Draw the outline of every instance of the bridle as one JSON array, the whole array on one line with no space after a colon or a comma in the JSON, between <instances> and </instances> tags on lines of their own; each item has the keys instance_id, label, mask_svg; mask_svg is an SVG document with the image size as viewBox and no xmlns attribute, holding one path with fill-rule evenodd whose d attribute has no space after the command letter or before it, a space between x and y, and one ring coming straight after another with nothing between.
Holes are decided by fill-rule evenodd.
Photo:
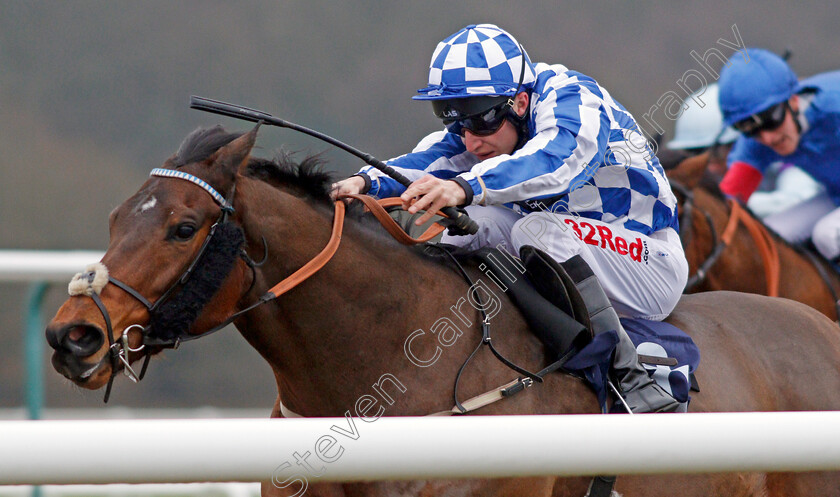
<instances>
[{"instance_id":1,"label":"bridle","mask_svg":"<svg viewBox=\"0 0 840 497\"><path fill-rule=\"evenodd\" d=\"M100 263L90 266L86 272L78 275L74 279L87 283L85 292L71 292L71 296L83 293L91 297L99 309L105 322L109 345L109 353L103 360L109 359L112 367L103 401L108 402L114 379L121 369L134 383L143 379L151 356L149 348L176 348L183 342L203 337L222 329L242 315L276 298L300 284L322 268L335 254L340 243L346 209L343 198L359 199L394 237L403 244L410 245L427 242L445 229L456 224L451 218L439 221L418 238L409 237L385 211L385 207L393 206L399 203L397 199L385 199L378 201L363 195L347 195L336 198L331 236L326 246L307 263L275 285L250 305L234 313L217 326L200 334L192 335L184 333L169 339L161 339L150 334L151 325L132 324L124 329L118 340L114 339L113 327L109 312L99 296L104 284L94 288L92 284L97 274L97 266L107 274L107 269ZM234 184L228 198L224 197L203 180L190 174L170 169L153 169L150 175L186 180L199 186L212 196L221 208L220 216L210 229L195 257L188 267L164 293L153 303L129 285L109 275L107 281L129 294L143 305L151 316L189 279L208 247L219 226L223 225L235 211L233 207ZM130 365L128 353L144 353L144 361L141 371L138 375ZM251 286L243 293L242 297L252 290L256 278L255 267L265 262L254 263L242 250L240 255L252 269L253 276ZM137 329L142 337L140 346L132 348L129 343L129 333ZM486 395L470 403L487 402ZM266 259L268 255L267 243L263 237Z\"/></svg>"},{"instance_id":2,"label":"bridle","mask_svg":"<svg viewBox=\"0 0 840 497\"><path fill-rule=\"evenodd\" d=\"M108 355L104 359L110 360L111 370L103 402L108 402L114 379L121 369L132 381L137 382L144 377L151 355L148 351L151 347L164 348L177 348L182 342L191 340L203 335L190 335L185 333L166 339L150 335L151 321L148 325L132 324L123 330L118 340L114 339L113 327L109 312L99 296L102 287L85 293L91 297L103 316L109 347ZM175 291L187 282L195 270L221 225L227 222L230 215L234 213L233 202L235 183L227 198L223 196L205 181L188 173L171 169L156 168L151 171L150 176L176 178L188 181L200 187L209 194L221 206L219 217L210 228L207 235L193 260L169 288L153 303L129 285L108 274L107 281L127 293L144 306L151 318L167 302L171 299ZM143 352L144 360L141 371L138 375L130 365L128 353ZM97 270L105 270L101 263L88 268L87 272L77 276L82 281L86 280L89 285L93 283ZM136 330L141 334L141 344L133 349L129 343L129 333ZM240 255L252 269L261 263L254 263L243 250ZM211 330L210 333L222 328L241 314L242 311L235 314L221 325ZM252 284L257 277L254 273Z\"/></svg>"},{"instance_id":3,"label":"bridle","mask_svg":"<svg viewBox=\"0 0 840 497\"><path fill-rule=\"evenodd\" d=\"M334 218L330 240L320 253L303 266L274 286L250 305L234 313L217 326L198 335L182 334L170 339L163 339L149 335L150 325L133 324L124 329L118 340L114 340L113 328L109 312L99 296L104 284L98 288L91 287L97 272L96 266L107 273L107 269L100 263L88 267L87 272L77 275L74 279L86 283L86 290L75 293L71 291L71 295L85 294L91 297L99 309L105 322L109 344L109 353L103 360L110 360L112 368L105 394L104 401L108 401L114 379L121 369L134 382L140 381L145 374L151 355L148 348L177 348L181 343L203 337L222 329L244 314L278 297L307 279L325 265L337 251L343 231L345 204L339 199L335 204ZM235 212L233 206L234 184L227 199L203 180L193 175L175 170L158 168L153 170L149 175L186 180L204 189L221 207L219 218L211 227L196 256L187 268L164 294L153 303L129 285L109 275L106 280L129 294L146 308L150 316L171 298L176 288L183 286L193 273L219 227L228 221L228 217ZM263 239L265 258L257 264L242 250L240 254L252 271L252 283L242 296L250 292L256 280L256 268L268 258L267 242ZM144 363L138 375L130 365L128 356L130 352L143 352ZM129 344L129 333L136 329L142 334L141 344L134 349Z\"/></svg>"}]
</instances>

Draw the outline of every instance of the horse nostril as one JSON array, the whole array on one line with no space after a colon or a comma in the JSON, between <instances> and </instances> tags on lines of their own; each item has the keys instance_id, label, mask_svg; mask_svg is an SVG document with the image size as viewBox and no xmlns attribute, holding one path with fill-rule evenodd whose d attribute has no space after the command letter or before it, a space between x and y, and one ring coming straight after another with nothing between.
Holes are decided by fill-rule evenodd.
<instances>
[{"instance_id":1,"label":"horse nostril","mask_svg":"<svg viewBox=\"0 0 840 497\"><path fill-rule=\"evenodd\" d=\"M63 339L63 334L66 333L66 328L57 329L53 327L48 327L45 332L46 339L51 348L55 349L55 350L59 349L61 342Z\"/></svg>"},{"instance_id":2,"label":"horse nostril","mask_svg":"<svg viewBox=\"0 0 840 497\"><path fill-rule=\"evenodd\" d=\"M64 349L70 352L74 355L82 357L91 355L97 351L104 343L104 336L101 330L95 326L80 324L66 326L54 333L48 333L48 340L51 346L55 349Z\"/></svg>"}]
</instances>

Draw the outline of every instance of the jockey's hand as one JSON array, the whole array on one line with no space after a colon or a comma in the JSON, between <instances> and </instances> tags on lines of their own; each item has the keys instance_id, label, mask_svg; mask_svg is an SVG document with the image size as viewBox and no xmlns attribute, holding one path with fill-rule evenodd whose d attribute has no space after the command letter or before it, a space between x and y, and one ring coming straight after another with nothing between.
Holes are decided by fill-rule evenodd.
<instances>
[{"instance_id":1,"label":"jockey's hand","mask_svg":"<svg viewBox=\"0 0 840 497\"><path fill-rule=\"evenodd\" d=\"M445 206L460 206L466 201L466 193L458 183L448 180L443 180L431 175L426 175L412 183L401 196L403 206L409 213L414 214L421 210L427 212L414 222L417 226L422 225L431 219L436 211Z\"/></svg>"},{"instance_id":2,"label":"jockey's hand","mask_svg":"<svg viewBox=\"0 0 840 497\"><path fill-rule=\"evenodd\" d=\"M330 192L330 196L334 201L339 195L360 194L365 186L365 180L359 176L352 176L333 184Z\"/></svg>"}]
</instances>

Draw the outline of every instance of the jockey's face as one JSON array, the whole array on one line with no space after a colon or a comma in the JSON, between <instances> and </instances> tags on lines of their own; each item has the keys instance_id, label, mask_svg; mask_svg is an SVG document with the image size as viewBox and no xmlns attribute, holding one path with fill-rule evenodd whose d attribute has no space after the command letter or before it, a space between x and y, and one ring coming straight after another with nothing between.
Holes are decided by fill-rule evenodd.
<instances>
[{"instance_id":1,"label":"jockey's face","mask_svg":"<svg viewBox=\"0 0 840 497\"><path fill-rule=\"evenodd\" d=\"M489 135L481 136L472 133L468 130L464 130L464 135L463 139L467 150L477 156L480 161L501 155L510 154L513 152L519 140L519 136L515 127L510 121L506 119L501 127L494 133ZM517 95L514 106L514 110L520 117L527 111L528 103L528 93L522 92Z\"/></svg>"},{"instance_id":2,"label":"jockey's face","mask_svg":"<svg viewBox=\"0 0 840 497\"><path fill-rule=\"evenodd\" d=\"M789 155L795 152L798 146L801 136L798 125L795 121L795 114L798 109L798 97L794 95L789 102L790 110L786 112L785 119L779 127L771 130L761 130L754 137L757 141L770 148L780 155L785 156Z\"/></svg>"}]
</instances>

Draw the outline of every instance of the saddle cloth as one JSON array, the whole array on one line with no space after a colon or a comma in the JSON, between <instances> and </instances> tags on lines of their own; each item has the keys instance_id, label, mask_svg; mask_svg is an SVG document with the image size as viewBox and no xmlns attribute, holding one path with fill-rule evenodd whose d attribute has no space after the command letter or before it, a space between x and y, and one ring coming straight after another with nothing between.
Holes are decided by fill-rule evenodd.
<instances>
[{"instance_id":1,"label":"saddle cloth","mask_svg":"<svg viewBox=\"0 0 840 497\"><path fill-rule=\"evenodd\" d=\"M676 412L687 412L690 399L689 390L699 391L694 380L694 371L698 368L700 357L699 349L690 337L682 330L668 323L639 319L631 319L621 318L621 322L640 355L640 360L653 380L674 397L681 404ZM608 388L606 383L614 349L618 339L615 331L607 331L597 335L566 362L564 368L584 377L597 396L603 412L607 411ZM610 412L627 412L621 405L614 403Z\"/></svg>"},{"instance_id":2,"label":"saddle cloth","mask_svg":"<svg viewBox=\"0 0 840 497\"><path fill-rule=\"evenodd\" d=\"M700 362L700 351L689 335L684 331L668 323L641 319L629 319L621 318L621 322L636 347L643 364L653 379L687 409L690 398L689 391L693 389L699 391L694 378L694 374ZM672 358L676 360L676 364L663 364L664 361L656 361L648 358Z\"/></svg>"}]
</instances>

